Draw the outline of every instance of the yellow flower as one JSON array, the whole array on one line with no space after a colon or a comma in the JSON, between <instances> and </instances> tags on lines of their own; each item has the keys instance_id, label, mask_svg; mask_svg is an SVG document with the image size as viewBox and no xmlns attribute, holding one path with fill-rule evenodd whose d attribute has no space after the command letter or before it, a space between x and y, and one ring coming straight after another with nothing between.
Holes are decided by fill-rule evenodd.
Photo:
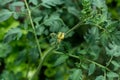
<instances>
[{"instance_id":1,"label":"yellow flower","mask_svg":"<svg viewBox=\"0 0 120 80\"><path fill-rule=\"evenodd\" d=\"M59 32L57 36L58 42L58 43L62 42L60 41L63 40L65 35L65 33L61 32Z\"/></svg>"}]
</instances>

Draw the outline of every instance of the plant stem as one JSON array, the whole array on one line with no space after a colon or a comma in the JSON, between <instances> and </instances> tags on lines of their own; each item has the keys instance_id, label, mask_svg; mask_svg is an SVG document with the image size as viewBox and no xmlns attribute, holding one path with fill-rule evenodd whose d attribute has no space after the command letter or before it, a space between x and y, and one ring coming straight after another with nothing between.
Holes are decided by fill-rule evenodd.
<instances>
[{"instance_id":1,"label":"plant stem","mask_svg":"<svg viewBox=\"0 0 120 80\"><path fill-rule=\"evenodd\" d=\"M94 24L94 26L96 26L100 29L106 32L108 31L104 28L103 28L99 25Z\"/></svg>"},{"instance_id":2,"label":"plant stem","mask_svg":"<svg viewBox=\"0 0 120 80\"><path fill-rule=\"evenodd\" d=\"M106 80L106 74L107 74L105 69L104 72L104 79Z\"/></svg>"},{"instance_id":3,"label":"plant stem","mask_svg":"<svg viewBox=\"0 0 120 80\"><path fill-rule=\"evenodd\" d=\"M87 61L96 65L99 67L100 67L107 70L108 71L109 71L111 70L106 67L96 62L82 57L82 59L86 60ZM80 60L80 58L81 57L77 56L70 54L65 54L69 56ZM59 54L63 54L65 53L54 51L54 53Z\"/></svg>"},{"instance_id":4,"label":"plant stem","mask_svg":"<svg viewBox=\"0 0 120 80\"><path fill-rule=\"evenodd\" d=\"M80 22L77 24L65 33L65 35L69 34L70 32L78 28L79 26L84 24L84 22ZM96 26L100 29L102 29L102 30L107 32L106 29L105 29L98 25L93 25Z\"/></svg>"},{"instance_id":5,"label":"plant stem","mask_svg":"<svg viewBox=\"0 0 120 80\"><path fill-rule=\"evenodd\" d=\"M111 70L106 67L98 63L88 59L86 59L87 61L92 63L102 68L108 70L106 71L110 71Z\"/></svg>"},{"instance_id":6,"label":"plant stem","mask_svg":"<svg viewBox=\"0 0 120 80\"><path fill-rule=\"evenodd\" d=\"M41 57L40 62L37 68L36 72L35 72L30 80L34 80L34 77L38 75L39 71L40 72L44 61L51 51L55 49L56 46L54 45L55 46L51 47L42 54L45 54Z\"/></svg>"},{"instance_id":7,"label":"plant stem","mask_svg":"<svg viewBox=\"0 0 120 80\"><path fill-rule=\"evenodd\" d=\"M106 66L107 68L109 66L113 58L113 56L111 56L111 57L107 63Z\"/></svg>"},{"instance_id":8,"label":"plant stem","mask_svg":"<svg viewBox=\"0 0 120 80\"><path fill-rule=\"evenodd\" d=\"M65 35L66 35L77 28L81 25L82 25L82 22L80 22L77 24L65 33Z\"/></svg>"},{"instance_id":9,"label":"plant stem","mask_svg":"<svg viewBox=\"0 0 120 80\"><path fill-rule=\"evenodd\" d=\"M38 49L39 53L40 53L40 57L42 57L42 53L41 49L38 38L37 37L36 30L35 32L35 27L33 23L32 16L31 18L31 13L30 9L26 0L24 0L28 13L28 14L32 28L33 28L33 31L35 38Z\"/></svg>"}]
</instances>

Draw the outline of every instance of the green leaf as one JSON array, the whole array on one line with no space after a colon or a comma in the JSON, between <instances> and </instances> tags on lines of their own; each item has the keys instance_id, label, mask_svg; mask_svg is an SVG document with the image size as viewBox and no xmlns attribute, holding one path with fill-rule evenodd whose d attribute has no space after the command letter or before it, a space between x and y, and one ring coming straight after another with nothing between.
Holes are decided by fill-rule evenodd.
<instances>
[{"instance_id":1,"label":"green leaf","mask_svg":"<svg viewBox=\"0 0 120 80\"><path fill-rule=\"evenodd\" d=\"M2 5L3 6L12 1L13 0L3 0L5 1L1 0L0 1L0 7Z\"/></svg>"},{"instance_id":2,"label":"green leaf","mask_svg":"<svg viewBox=\"0 0 120 80\"><path fill-rule=\"evenodd\" d=\"M0 80L16 80L16 77L12 72L5 70L1 76L3 78Z\"/></svg>"},{"instance_id":3,"label":"green leaf","mask_svg":"<svg viewBox=\"0 0 120 80\"><path fill-rule=\"evenodd\" d=\"M66 55L60 55L60 56L56 61L54 65L55 66L57 66L65 62L68 58L68 56Z\"/></svg>"},{"instance_id":4,"label":"green leaf","mask_svg":"<svg viewBox=\"0 0 120 80\"><path fill-rule=\"evenodd\" d=\"M104 77L105 76L99 75L101 76L97 76L95 80L105 80Z\"/></svg>"},{"instance_id":5,"label":"green leaf","mask_svg":"<svg viewBox=\"0 0 120 80\"><path fill-rule=\"evenodd\" d=\"M12 13L11 11L10 13L10 11L6 9L2 9L1 11L0 9L0 22L2 22L6 20L11 17Z\"/></svg>"},{"instance_id":6,"label":"green leaf","mask_svg":"<svg viewBox=\"0 0 120 80\"><path fill-rule=\"evenodd\" d=\"M14 11L13 16L15 19L18 19L19 15L16 11L15 13Z\"/></svg>"},{"instance_id":7,"label":"green leaf","mask_svg":"<svg viewBox=\"0 0 120 80\"><path fill-rule=\"evenodd\" d=\"M25 2L19 1L15 2L12 3L12 5L11 3L9 7L11 10L16 12L17 11L17 7L18 7L18 11L21 10L19 11L24 11L25 10L24 3Z\"/></svg>"},{"instance_id":8,"label":"green leaf","mask_svg":"<svg viewBox=\"0 0 120 80\"><path fill-rule=\"evenodd\" d=\"M74 7L68 7L68 12L79 18L79 14L80 14L78 10Z\"/></svg>"},{"instance_id":9,"label":"green leaf","mask_svg":"<svg viewBox=\"0 0 120 80\"><path fill-rule=\"evenodd\" d=\"M11 47L6 44L0 44L0 58L3 58L7 56L11 51Z\"/></svg>"},{"instance_id":10,"label":"green leaf","mask_svg":"<svg viewBox=\"0 0 120 80\"><path fill-rule=\"evenodd\" d=\"M61 27L59 31L62 32L66 32L70 29L66 26L62 26L64 27Z\"/></svg>"},{"instance_id":11,"label":"green leaf","mask_svg":"<svg viewBox=\"0 0 120 80\"><path fill-rule=\"evenodd\" d=\"M120 67L120 64L117 62L113 60L113 61L110 62L116 67Z\"/></svg>"},{"instance_id":12,"label":"green leaf","mask_svg":"<svg viewBox=\"0 0 120 80\"><path fill-rule=\"evenodd\" d=\"M111 62L114 66L114 70L118 70L120 67L120 65L117 61L113 60Z\"/></svg>"},{"instance_id":13,"label":"green leaf","mask_svg":"<svg viewBox=\"0 0 120 80\"><path fill-rule=\"evenodd\" d=\"M105 7L105 0L93 0L93 5L94 5L99 8Z\"/></svg>"},{"instance_id":14,"label":"green leaf","mask_svg":"<svg viewBox=\"0 0 120 80\"><path fill-rule=\"evenodd\" d=\"M113 30L115 31L111 33L111 40L115 42L116 44L120 45L120 31ZM117 28L116 27L116 29L117 29Z\"/></svg>"},{"instance_id":15,"label":"green leaf","mask_svg":"<svg viewBox=\"0 0 120 80\"><path fill-rule=\"evenodd\" d=\"M13 7L18 6L22 6L20 7L24 6L24 2L20 1L16 1L18 2L14 2L9 6L15 6Z\"/></svg>"},{"instance_id":16,"label":"green leaf","mask_svg":"<svg viewBox=\"0 0 120 80\"><path fill-rule=\"evenodd\" d=\"M84 63L83 64L82 62L81 67L86 70L88 69L88 65Z\"/></svg>"},{"instance_id":17,"label":"green leaf","mask_svg":"<svg viewBox=\"0 0 120 80\"><path fill-rule=\"evenodd\" d=\"M9 30L5 36L4 38L4 42L8 42L7 43L11 42L11 41L16 39L19 40L21 38L22 34L22 32L20 28L14 28L10 30Z\"/></svg>"},{"instance_id":18,"label":"green leaf","mask_svg":"<svg viewBox=\"0 0 120 80\"><path fill-rule=\"evenodd\" d=\"M58 14L52 14L50 17L45 20L44 21L44 25L49 26L49 30L52 32L57 32L64 26L65 26L64 22L63 21L59 16Z\"/></svg>"},{"instance_id":19,"label":"green leaf","mask_svg":"<svg viewBox=\"0 0 120 80\"><path fill-rule=\"evenodd\" d=\"M99 29L96 27L91 27L93 28L89 29L88 33L86 33L86 35L84 37L87 43L91 44L92 45L96 43L99 39Z\"/></svg>"},{"instance_id":20,"label":"green leaf","mask_svg":"<svg viewBox=\"0 0 120 80\"><path fill-rule=\"evenodd\" d=\"M45 29L45 27L41 25L37 25L36 28L36 34L38 35L42 35L44 33Z\"/></svg>"},{"instance_id":21,"label":"green leaf","mask_svg":"<svg viewBox=\"0 0 120 80\"><path fill-rule=\"evenodd\" d=\"M40 17L33 18L35 19L33 21L37 24L35 25L39 25L39 23L42 19L44 17L40 16Z\"/></svg>"},{"instance_id":22,"label":"green leaf","mask_svg":"<svg viewBox=\"0 0 120 80\"><path fill-rule=\"evenodd\" d=\"M29 61L34 63L37 62L38 58L39 60L39 56L38 49L36 48L32 48L30 51L28 57L29 55L30 60ZM33 56L34 56L34 57L33 58Z\"/></svg>"},{"instance_id":23,"label":"green leaf","mask_svg":"<svg viewBox=\"0 0 120 80\"><path fill-rule=\"evenodd\" d=\"M74 69L72 74L70 76L70 80L82 80L82 73L81 69Z\"/></svg>"},{"instance_id":24,"label":"green leaf","mask_svg":"<svg viewBox=\"0 0 120 80\"><path fill-rule=\"evenodd\" d=\"M108 42L110 35L105 32L104 32L100 34L100 40L102 44L102 45L106 46L108 43Z\"/></svg>"},{"instance_id":25,"label":"green leaf","mask_svg":"<svg viewBox=\"0 0 120 80\"><path fill-rule=\"evenodd\" d=\"M29 3L34 3L32 4L36 5L38 4L38 0L29 0Z\"/></svg>"},{"instance_id":26,"label":"green leaf","mask_svg":"<svg viewBox=\"0 0 120 80\"><path fill-rule=\"evenodd\" d=\"M93 74L96 68L95 64L90 64L88 72L88 76L89 75Z\"/></svg>"},{"instance_id":27,"label":"green leaf","mask_svg":"<svg viewBox=\"0 0 120 80\"><path fill-rule=\"evenodd\" d=\"M63 4L65 2L62 0L42 0L42 5L48 8L51 8L51 6L54 6Z\"/></svg>"},{"instance_id":28,"label":"green leaf","mask_svg":"<svg viewBox=\"0 0 120 80\"><path fill-rule=\"evenodd\" d=\"M107 54L112 56L119 57L120 55L120 46L116 44L113 42L109 44L109 47L106 47L106 50Z\"/></svg>"},{"instance_id":29,"label":"green leaf","mask_svg":"<svg viewBox=\"0 0 120 80\"><path fill-rule=\"evenodd\" d=\"M116 73L114 72L108 72L107 75L108 78L115 78L120 76Z\"/></svg>"}]
</instances>

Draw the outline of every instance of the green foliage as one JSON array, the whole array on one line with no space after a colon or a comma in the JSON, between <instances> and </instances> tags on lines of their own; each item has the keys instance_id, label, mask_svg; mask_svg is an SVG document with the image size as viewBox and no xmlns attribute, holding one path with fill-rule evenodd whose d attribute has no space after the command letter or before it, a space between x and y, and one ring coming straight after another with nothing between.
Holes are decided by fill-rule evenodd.
<instances>
[{"instance_id":1,"label":"green foliage","mask_svg":"<svg viewBox=\"0 0 120 80\"><path fill-rule=\"evenodd\" d=\"M8 11L10 10L4 9L0 11L1 15L0 13L0 22L2 22L8 19L8 17L9 19L12 14L12 12Z\"/></svg>"},{"instance_id":2,"label":"green foliage","mask_svg":"<svg viewBox=\"0 0 120 80\"><path fill-rule=\"evenodd\" d=\"M70 76L70 80L82 80L82 71L79 69L74 69L72 74Z\"/></svg>"},{"instance_id":3,"label":"green foliage","mask_svg":"<svg viewBox=\"0 0 120 80\"><path fill-rule=\"evenodd\" d=\"M16 39L16 40L20 40L19 39L22 35L22 33L20 29L19 28L15 28L10 30L9 30L5 36L4 38L4 42L7 43L8 43Z\"/></svg>"},{"instance_id":4,"label":"green foliage","mask_svg":"<svg viewBox=\"0 0 120 80\"><path fill-rule=\"evenodd\" d=\"M5 44L0 44L0 57L1 57L5 58L10 52L11 51L11 47L9 45ZM8 51L8 49L9 49L9 50Z\"/></svg>"},{"instance_id":5,"label":"green foliage","mask_svg":"<svg viewBox=\"0 0 120 80\"><path fill-rule=\"evenodd\" d=\"M57 60L54 65L56 66L61 64L65 62L65 60L69 57L65 55L61 55Z\"/></svg>"},{"instance_id":6,"label":"green foliage","mask_svg":"<svg viewBox=\"0 0 120 80\"><path fill-rule=\"evenodd\" d=\"M90 74L94 73L95 69L95 64L90 64L89 71L88 70L88 75L92 75Z\"/></svg>"},{"instance_id":7,"label":"green foliage","mask_svg":"<svg viewBox=\"0 0 120 80\"><path fill-rule=\"evenodd\" d=\"M97 76L95 80L105 80L104 76Z\"/></svg>"},{"instance_id":8,"label":"green foliage","mask_svg":"<svg viewBox=\"0 0 120 80\"><path fill-rule=\"evenodd\" d=\"M34 3L32 4L37 5L38 3L38 1L36 0L29 0L29 3Z\"/></svg>"},{"instance_id":9,"label":"green foliage","mask_svg":"<svg viewBox=\"0 0 120 80\"><path fill-rule=\"evenodd\" d=\"M111 49L105 48L108 50L106 50L108 55L118 57L120 56L119 45L117 45L113 43L114 44L109 44L109 48Z\"/></svg>"},{"instance_id":10,"label":"green foliage","mask_svg":"<svg viewBox=\"0 0 120 80\"><path fill-rule=\"evenodd\" d=\"M109 79L112 78L119 77L119 75L113 72L109 72L108 74L107 72L107 76Z\"/></svg>"},{"instance_id":11,"label":"green foliage","mask_svg":"<svg viewBox=\"0 0 120 80\"><path fill-rule=\"evenodd\" d=\"M116 0L106 0L108 1L102 0L1 0L0 3L0 61L0 80L119 80L120 78L120 49L119 51L120 45L120 20L118 20L119 12L115 12L111 8L109 4ZM116 8L119 11L120 1L118 0Z\"/></svg>"},{"instance_id":12,"label":"green foliage","mask_svg":"<svg viewBox=\"0 0 120 80\"><path fill-rule=\"evenodd\" d=\"M63 4L64 1L62 0L42 0L42 1L41 5L46 6L44 7L51 8L53 6L55 6Z\"/></svg>"}]
</instances>

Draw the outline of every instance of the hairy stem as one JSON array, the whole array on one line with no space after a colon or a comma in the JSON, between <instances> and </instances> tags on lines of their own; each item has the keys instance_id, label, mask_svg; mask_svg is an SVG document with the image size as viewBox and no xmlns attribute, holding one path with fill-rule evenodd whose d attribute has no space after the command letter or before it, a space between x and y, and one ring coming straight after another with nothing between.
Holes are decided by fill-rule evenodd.
<instances>
[{"instance_id":1,"label":"hairy stem","mask_svg":"<svg viewBox=\"0 0 120 80\"><path fill-rule=\"evenodd\" d=\"M41 57L42 57L42 53L41 49L38 38L37 37L36 31L35 30L35 26L34 26L32 18L30 9L26 0L24 0L28 13L28 14L30 21L33 31L35 38L38 49Z\"/></svg>"},{"instance_id":2,"label":"hairy stem","mask_svg":"<svg viewBox=\"0 0 120 80\"><path fill-rule=\"evenodd\" d=\"M76 29L81 25L82 25L82 22L80 22L77 24L65 33L65 35L69 34L70 32Z\"/></svg>"},{"instance_id":3,"label":"hairy stem","mask_svg":"<svg viewBox=\"0 0 120 80\"><path fill-rule=\"evenodd\" d=\"M108 71L109 71L111 70L106 67L94 61L87 59L83 57L82 58L82 59L94 64L97 65L97 66L107 70ZM79 59L80 59L80 57L75 55L69 54L65 54L67 55L74 58ZM63 54L65 53L54 51L54 53L59 54Z\"/></svg>"},{"instance_id":4,"label":"hairy stem","mask_svg":"<svg viewBox=\"0 0 120 80\"><path fill-rule=\"evenodd\" d=\"M109 66L113 58L113 56L111 56L111 57L107 63L106 66L107 68Z\"/></svg>"},{"instance_id":5,"label":"hairy stem","mask_svg":"<svg viewBox=\"0 0 120 80\"><path fill-rule=\"evenodd\" d=\"M55 49L56 46L55 45L51 47L43 53L43 55L40 60L40 62L37 68L36 72L35 72L30 80L34 80L35 76L37 76L39 72L40 72L44 61L51 51Z\"/></svg>"},{"instance_id":6,"label":"hairy stem","mask_svg":"<svg viewBox=\"0 0 120 80\"><path fill-rule=\"evenodd\" d=\"M111 70L107 68L107 67L100 64L91 60L87 59L86 58L87 61L92 63L102 68L108 70L106 71L110 71Z\"/></svg>"}]
</instances>

